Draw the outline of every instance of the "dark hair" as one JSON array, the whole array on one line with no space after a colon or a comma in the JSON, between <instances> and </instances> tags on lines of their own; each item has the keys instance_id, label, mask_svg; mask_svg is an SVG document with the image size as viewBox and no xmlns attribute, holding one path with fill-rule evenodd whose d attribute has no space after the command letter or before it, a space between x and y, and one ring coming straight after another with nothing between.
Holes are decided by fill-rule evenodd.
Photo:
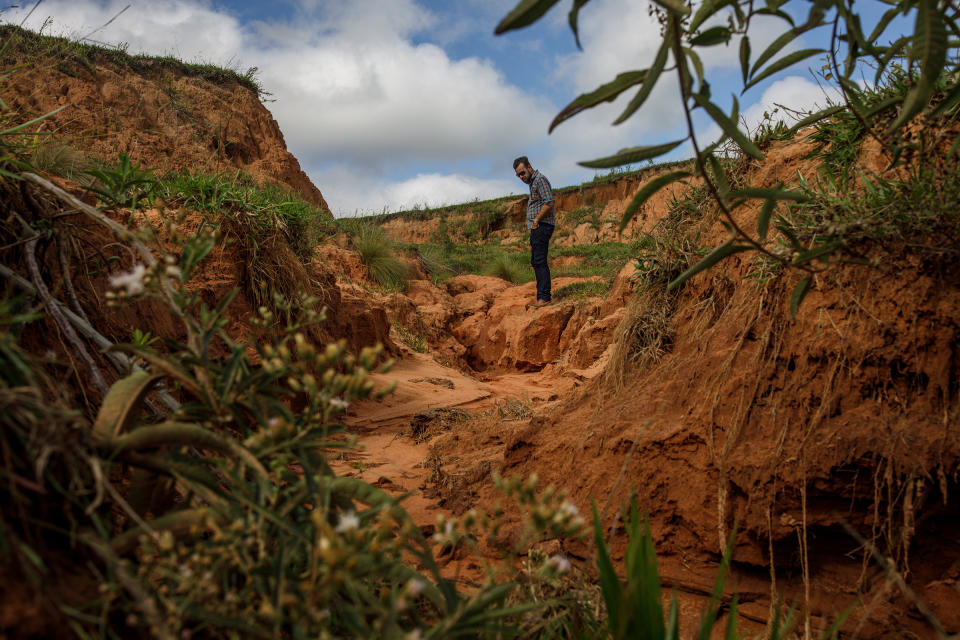
<instances>
[{"instance_id":1,"label":"dark hair","mask_svg":"<svg viewBox=\"0 0 960 640\"><path fill-rule=\"evenodd\" d=\"M520 156L513 161L513 168L515 169L521 164L525 165L526 167L530 168L530 162L526 156Z\"/></svg>"}]
</instances>

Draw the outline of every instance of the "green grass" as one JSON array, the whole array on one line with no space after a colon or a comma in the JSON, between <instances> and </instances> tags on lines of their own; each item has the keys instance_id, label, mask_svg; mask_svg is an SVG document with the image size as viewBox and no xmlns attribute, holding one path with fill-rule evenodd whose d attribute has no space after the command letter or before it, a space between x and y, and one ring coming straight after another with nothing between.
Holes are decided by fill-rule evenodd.
<instances>
[{"instance_id":1,"label":"green grass","mask_svg":"<svg viewBox=\"0 0 960 640\"><path fill-rule=\"evenodd\" d=\"M525 256L515 253L503 253L495 255L483 271L483 275L491 276L500 278L514 284L520 284L532 280L532 271L530 265L526 263Z\"/></svg>"},{"instance_id":2,"label":"green grass","mask_svg":"<svg viewBox=\"0 0 960 640\"><path fill-rule=\"evenodd\" d=\"M325 237L336 233L339 227L330 217L329 213L281 187L271 183L260 185L241 172L211 174L195 173L186 171L161 177L157 183L157 190L160 196L170 204L180 205L188 209L220 215L226 212L245 212L253 215L265 225L271 224L274 219L281 221L291 246L298 255L305 256Z\"/></svg>"},{"instance_id":3,"label":"green grass","mask_svg":"<svg viewBox=\"0 0 960 640\"><path fill-rule=\"evenodd\" d=\"M606 281L588 280L574 283L559 288L553 291L552 297L557 300L569 299L584 300L588 298L604 295L609 290L609 285Z\"/></svg>"},{"instance_id":4,"label":"green grass","mask_svg":"<svg viewBox=\"0 0 960 640\"><path fill-rule=\"evenodd\" d=\"M491 266L497 264L505 265L518 264L525 265L529 254L494 245L458 244L441 244L404 245L409 249L417 252L425 269L435 281L442 281L453 276L469 274L478 275L496 275L496 277L503 277L500 273L492 274L498 267ZM517 279L512 281L518 283L526 282L533 279L532 269L527 265L516 273Z\"/></svg>"},{"instance_id":5,"label":"green grass","mask_svg":"<svg viewBox=\"0 0 960 640\"><path fill-rule=\"evenodd\" d=\"M563 267L557 267L551 266L551 273L553 277L584 277L599 276L610 281L636 253L636 243L603 242L594 244L569 247L551 247L550 252L551 258L566 256L577 256L584 259L580 264Z\"/></svg>"}]
</instances>

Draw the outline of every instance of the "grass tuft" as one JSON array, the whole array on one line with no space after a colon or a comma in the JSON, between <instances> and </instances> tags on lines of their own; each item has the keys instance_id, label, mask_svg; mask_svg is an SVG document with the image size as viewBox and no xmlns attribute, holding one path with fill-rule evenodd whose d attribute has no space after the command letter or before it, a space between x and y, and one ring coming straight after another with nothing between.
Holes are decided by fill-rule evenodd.
<instances>
[{"instance_id":1,"label":"grass tuft","mask_svg":"<svg viewBox=\"0 0 960 640\"><path fill-rule=\"evenodd\" d=\"M411 268L397 257L395 250L395 243L379 226L367 225L360 228L353 239L353 247L359 256L363 264L368 268L371 280L384 289L393 290L402 290L405 286L406 281L412 277Z\"/></svg>"},{"instance_id":2,"label":"grass tuft","mask_svg":"<svg viewBox=\"0 0 960 640\"><path fill-rule=\"evenodd\" d=\"M514 284L519 284L530 280L531 271L529 266L522 262L523 258L521 254L511 253L501 253L494 256L492 260L485 268L483 274L503 279Z\"/></svg>"}]
</instances>

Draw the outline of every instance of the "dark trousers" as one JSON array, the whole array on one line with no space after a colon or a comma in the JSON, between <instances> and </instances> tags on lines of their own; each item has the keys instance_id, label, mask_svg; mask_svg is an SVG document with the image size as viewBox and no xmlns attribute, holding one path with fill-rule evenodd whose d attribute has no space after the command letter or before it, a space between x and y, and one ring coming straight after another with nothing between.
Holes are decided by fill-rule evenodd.
<instances>
[{"instance_id":1,"label":"dark trousers","mask_svg":"<svg viewBox=\"0 0 960 640\"><path fill-rule=\"evenodd\" d=\"M554 225L541 222L536 229L530 230L531 262L537 280L537 300L551 301L551 281L548 263L548 245L554 230Z\"/></svg>"}]
</instances>

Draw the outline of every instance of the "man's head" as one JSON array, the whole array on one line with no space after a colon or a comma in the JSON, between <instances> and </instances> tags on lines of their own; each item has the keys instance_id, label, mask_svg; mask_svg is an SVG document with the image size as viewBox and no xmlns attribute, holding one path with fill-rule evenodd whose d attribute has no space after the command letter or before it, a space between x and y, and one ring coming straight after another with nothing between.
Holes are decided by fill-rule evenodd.
<instances>
[{"instance_id":1,"label":"man's head","mask_svg":"<svg viewBox=\"0 0 960 640\"><path fill-rule=\"evenodd\" d=\"M529 183L532 177L533 171L528 159L526 156L520 156L514 160L513 165L516 175L525 183Z\"/></svg>"}]
</instances>

